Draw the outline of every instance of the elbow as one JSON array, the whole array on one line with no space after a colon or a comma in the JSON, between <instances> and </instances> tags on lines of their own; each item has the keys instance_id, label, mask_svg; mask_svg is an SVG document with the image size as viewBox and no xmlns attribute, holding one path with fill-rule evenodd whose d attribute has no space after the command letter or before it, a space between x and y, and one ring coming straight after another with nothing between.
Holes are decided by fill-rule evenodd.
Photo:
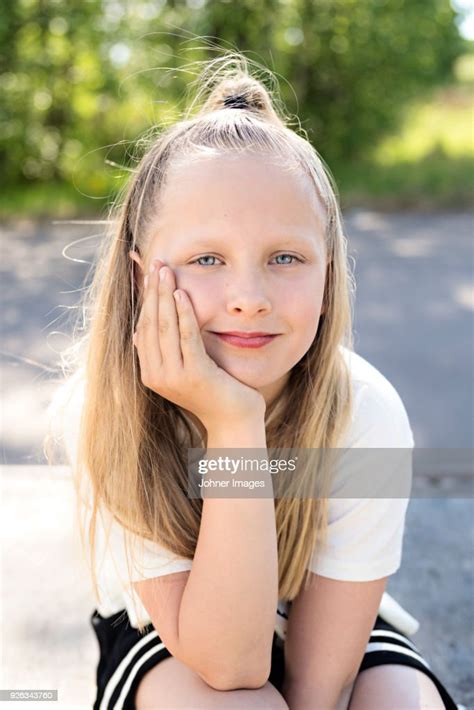
<instances>
[{"instance_id":1,"label":"elbow","mask_svg":"<svg viewBox=\"0 0 474 710\"><path fill-rule=\"evenodd\" d=\"M268 682L271 672L272 650L272 638L264 648L246 648L238 653L234 653L224 658L222 652L218 658L214 655L205 659L201 654L198 659L188 664L192 667L199 668L198 673L208 686L216 690L226 691L240 689L258 689L262 687Z\"/></svg>"},{"instance_id":2,"label":"elbow","mask_svg":"<svg viewBox=\"0 0 474 710\"><path fill-rule=\"evenodd\" d=\"M258 689L265 685L269 678L271 671L271 656L261 655L257 657L253 656L243 664L241 658L227 659L226 663L222 663L222 659L205 662L203 657L195 658L178 652L173 654L193 671L210 687L216 690L225 691L239 689ZM262 664L262 659L267 658L267 664Z\"/></svg>"}]
</instances>

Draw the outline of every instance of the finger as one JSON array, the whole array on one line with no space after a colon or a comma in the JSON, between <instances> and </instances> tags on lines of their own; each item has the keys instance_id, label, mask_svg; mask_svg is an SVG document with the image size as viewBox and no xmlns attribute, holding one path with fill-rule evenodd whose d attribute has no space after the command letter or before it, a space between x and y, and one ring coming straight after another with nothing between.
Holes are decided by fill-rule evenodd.
<instances>
[{"instance_id":1,"label":"finger","mask_svg":"<svg viewBox=\"0 0 474 710\"><path fill-rule=\"evenodd\" d=\"M158 284L157 271L153 264L144 281L144 293L142 306L136 330L136 335L137 347L139 354L142 373L142 380L154 369L161 367L162 359L159 343L158 328Z\"/></svg>"},{"instance_id":2,"label":"finger","mask_svg":"<svg viewBox=\"0 0 474 710\"><path fill-rule=\"evenodd\" d=\"M183 367L195 365L197 361L207 355L204 345L195 313L190 299L184 290L178 289L173 294L176 302L179 327L180 345L183 358Z\"/></svg>"},{"instance_id":3,"label":"finger","mask_svg":"<svg viewBox=\"0 0 474 710\"><path fill-rule=\"evenodd\" d=\"M148 291L149 273L145 274L141 291L140 305L140 309L139 316L136 323L135 330L133 338L134 345L138 347L138 343L143 339L140 337L143 333L143 331L140 327L140 334L139 331L139 327L142 323L145 316L144 304L145 302L145 295ZM158 271L163 263L160 259L153 259L150 265L151 267L154 263L156 268Z\"/></svg>"},{"instance_id":4,"label":"finger","mask_svg":"<svg viewBox=\"0 0 474 710\"><path fill-rule=\"evenodd\" d=\"M159 283L158 290L159 294L158 305L158 323L159 345L164 366L171 371L173 367L182 366L182 360L180 344L178 317L175 302L173 296L173 292L175 288L175 279L173 271L169 267L165 266L159 270Z\"/></svg>"}]
</instances>

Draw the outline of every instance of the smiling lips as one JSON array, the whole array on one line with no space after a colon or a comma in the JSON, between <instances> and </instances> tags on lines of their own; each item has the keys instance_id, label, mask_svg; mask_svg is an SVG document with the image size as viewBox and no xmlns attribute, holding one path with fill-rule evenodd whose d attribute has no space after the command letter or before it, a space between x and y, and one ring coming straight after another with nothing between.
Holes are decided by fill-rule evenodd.
<instances>
[{"instance_id":1,"label":"smiling lips","mask_svg":"<svg viewBox=\"0 0 474 710\"><path fill-rule=\"evenodd\" d=\"M249 332L231 331L222 333L216 332L212 332L223 341L233 346L244 348L259 348L273 341L279 334L275 334L259 332Z\"/></svg>"}]
</instances>

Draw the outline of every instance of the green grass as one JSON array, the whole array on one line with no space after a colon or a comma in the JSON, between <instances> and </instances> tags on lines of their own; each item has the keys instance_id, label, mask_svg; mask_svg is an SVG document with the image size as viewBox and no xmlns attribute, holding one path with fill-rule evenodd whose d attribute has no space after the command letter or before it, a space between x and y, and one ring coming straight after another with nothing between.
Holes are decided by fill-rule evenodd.
<instances>
[{"instance_id":1,"label":"green grass","mask_svg":"<svg viewBox=\"0 0 474 710\"><path fill-rule=\"evenodd\" d=\"M390 166L402 161L416 162L424 159L434 151L441 150L450 158L474 157L474 111L473 90L468 86L456 86L440 89L430 102L413 106L407 110L404 123L396 135L388 137L379 144L374 152L373 158L378 165Z\"/></svg>"},{"instance_id":2,"label":"green grass","mask_svg":"<svg viewBox=\"0 0 474 710\"><path fill-rule=\"evenodd\" d=\"M354 165L346 165L333 171L338 184L343 209L359 206L368 206L381 209L424 209L432 211L439 209L465 209L473 207L474 182L474 160L473 156L459 157L450 157L440 144L421 159L414 161L404 159L387 166L367 162Z\"/></svg>"},{"instance_id":3,"label":"green grass","mask_svg":"<svg viewBox=\"0 0 474 710\"><path fill-rule=\"evenodd\" d=\"M474 109L472 81L439 89L429 101L413 105L407 109L403 123L396 135L388 136L377 145L371 155L364 161L334 167L332 171L338 183L343 208L365 205L383 209L461 209L473 207L474 182Z\"/></svg>"}]
</instances>

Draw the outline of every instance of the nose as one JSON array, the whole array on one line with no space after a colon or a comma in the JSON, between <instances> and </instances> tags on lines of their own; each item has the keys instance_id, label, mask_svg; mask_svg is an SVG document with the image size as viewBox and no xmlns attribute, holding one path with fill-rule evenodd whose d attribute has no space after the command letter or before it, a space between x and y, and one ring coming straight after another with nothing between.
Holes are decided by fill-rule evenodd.
<instances>
[{"instance_id":1,"label":"nose","mask_svg":"<svg viewBox=\"0 0 474 710\"><path fill-rule=\"evenodd\" d=\"M255 277L250 277L244 282L240 280L231 287L227 287L228 298L227 299L227 311L232 314L239 313L247 315L251 317L256 314L269 313L272 308L271 303L262 286L261 278L255 275Z\"/></svg>"}]
</instances>

